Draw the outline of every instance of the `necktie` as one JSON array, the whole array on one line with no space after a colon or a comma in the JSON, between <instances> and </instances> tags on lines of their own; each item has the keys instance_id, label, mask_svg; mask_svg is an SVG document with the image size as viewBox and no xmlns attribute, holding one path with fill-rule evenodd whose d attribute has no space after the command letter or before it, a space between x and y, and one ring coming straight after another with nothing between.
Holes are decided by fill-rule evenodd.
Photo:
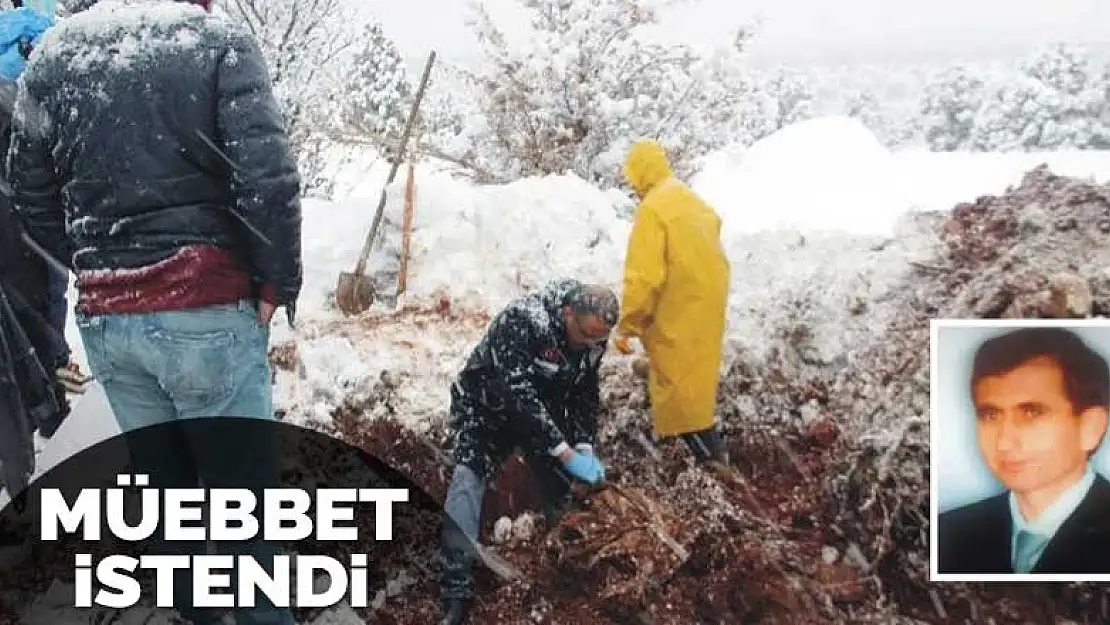
<instances>
[{"instance_id":1,"label":"necktie","mask_svg":"<svg viewBox=\"0 0 1110 625\"><path fill-rule=\"evenodd\" d=\"M1042 545L1043 537L1037 534L1023 530L1018 532L1016 539L1014 570L1019 573L1029 573L1033 568L1035 564L1035 556L1038 549Z\"/></svg>"}]
</instances>

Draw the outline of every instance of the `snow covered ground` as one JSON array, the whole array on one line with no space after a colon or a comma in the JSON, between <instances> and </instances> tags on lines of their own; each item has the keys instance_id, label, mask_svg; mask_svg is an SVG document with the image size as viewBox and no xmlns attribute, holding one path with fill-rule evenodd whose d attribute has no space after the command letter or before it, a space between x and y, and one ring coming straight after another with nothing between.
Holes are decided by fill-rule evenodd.
<instances>
[{"instance_id":1,"label":"snow covered ground","mask_svg":"<svg viewBox=\"0 0 1110 625\"><path fill-rule=\"evenodd\" d=\"M910 211L951 209L956 203L1003 191L1031 168L1047 162L1054 171L1104 181L1110 179L1110 152L1012 154L888 152L856 121L834 116L792 126L746 150L725 150L706 159L703 171L690 182L720 210L726 222L726 243L734 268L732 335L757 344L758 321L785 292L806 293L817 302L837 300L845 294L876 295L902 268L888 255L877 255L872 248L892 234L897 218ZM456 179L424 162L416 168L415 218L408 293L401 303L424 300L446 292L455 306L487 311L546 280L565 274L618 285L629 223L620 217L629 204L620 194L602 192L571 175L528 179L507 185L480 187ZM417 361L434 368L428 375L430 397L443 398L442 385L477 333L420 339L417 347L407 340L377 340L377 333L352 339L337 334L333 322L339 315L327 304L339 273L353 268L388 173L387 163L365 152L336 167L336 181L346 197L334 202L306 199L304 209L305 282L297 332L277 322L273 342L296 341L306 365L303 378L280 381L279 400L319 415L356 386L373 384L382 371L402 369ZM83 400L80 418L71 419L44 449L43 462L49 464L113 430L100 419L84 415L107 411L105 400L95 391ZM389 188L385 228L396 228L400 221L406 172L402 168ZM80 339L71 317L67 333L79 360L85 365ZM391 261L380 250L371 261L371 269Z\"/></svg>"},{"instance_id":2,"label":"snow covered ground","mask_svg":"<svg viewBox=\"0 0 1110 625\"><path fill-rule=\"evenodd\" d=\"M692 179L693 186L720 210L731 233L757 233L778 229L880 235L890 234L898 217L906 212L947 210L961 202L970 202L982 195L1000 193L1019 182L1024 172L1046 162L1056 174L1096 179L1099 183L1110 180L1110 152L1086 151L1011 153L942 153L913 149L893 152L883 146L861 122L844 116L829 116L789 126L746 149L726 149L705 159L701 173Z\"/></svg>"},{"instance_id":3,"label":"snow covered ground","mask_svg":"<svg viewBox=\"0 0 1110 625\"><path fill-rule=\"evenodd\" d=\"M1030 169L1044 162L1059 173L1110 180L1110 153L976 154L909 152L890 153L854 121L831 117L790 128L746 150L727 150L711 157L691 184L720 210L726 222L726 245L734 266L732 340L757 349L772 318L792 306L789 297L804 296L810 303L800 314L816 318L843 313L845 297L876 298L904 269L913 245L879 246L892 238L898 218L910 211L951 209L956 203L1003 191ZM415 223L408 295L399 303L416 305L447 295L455 309L479 312L495 309L508 299L557 276L568 275L619 285L629 223L621 217L629 202L618 194L601 192L575 177L557 176L529 179L502 186L480 187L455 179L427 163L417 166ZM372 327L342 320L327 302L340 272L353 268L388 170L383 160L361 153L335 171L343 198L333 202L306 200L304 207L304 292L296 331L277 321L273 343L295 342L302 366L300 372L279 372L277 406L298 418L324 418L345 400L370 397L387 376L398 376L401 408L415 427L444 415L449 381L483 327L472 319L439 324L424 322L412 315L398 315L396 321ZM42 447L40 471L116 431L100 387L94 386L56 436ZM401 215L405 175L403 168L389 189L385 228L395 230ZM845 325L838 335L819 337L825 351L835 353L846 332L868 332L869 327ZM71 318L68 334L79 361L86 365L78 334ZM378 252L370 267L390 262L388 253Z\"/></svg>"}]
</instances>

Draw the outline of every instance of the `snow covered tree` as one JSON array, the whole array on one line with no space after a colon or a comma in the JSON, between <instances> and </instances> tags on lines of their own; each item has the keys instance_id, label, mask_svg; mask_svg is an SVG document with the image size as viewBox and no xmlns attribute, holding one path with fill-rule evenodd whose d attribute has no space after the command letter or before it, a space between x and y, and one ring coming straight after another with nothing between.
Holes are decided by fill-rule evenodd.
<instances>
[{"instance_id":1,"label":"snow covered tree","mask_svg":"<svg viewBox=\"0 0 1110 625\"><path fill-rule=\"evenodd\" d=\"M965 148L976 124L976 116L983 103L985 95L985 82L967 67L960 65L947 70L935 82L928 83L921 109L921 128L929 148L936 151L952 151Z\"/></svg>"},{"instance_id":2,"label":"snow covered tree","mask_svg":"<svg viewBox=\"0 0 1110 625\"><path fill-rule=\"evenodd\" d=\"M1106 96L1105 75L1098 72L1082 47L1064 44L1058 44L1038 51L1019 63L1019 70L1013 79L1000 85L991 92L975 120L975 127L968 142L972 149L988 151L1081 149L1107 149L1110 145L1110 125L1105 124Z\"/></svg>"},{"instance_id":3,"label":"snow covered tree","mask_svg":"<svg viewBox=\"0 0 1110 625\"><path fill-rule=\"evenodd\" d=\"M905 145L915 140L916 132L916 120L907 118L903 115L899 115L889 107L885 107L872 91L859 91L849 96L843 103L845 114L862 122L883 144L889 148Z\"/></svg>"},{"instance_id":4,"label":"snow covered tree","mask_svg":"<svg viewBox=\"0 0 1110 625\"><path fill-rule=\"evenodd\" d=\"M419 140L419 150L428 155L460 166L461 172L481 182L487 182L497 178L483 167L484 158L480 154L485 147L480 139L487 131L481 100L481 89L476 77L466 70L442 60L438 60L431 74L418 117L417 136Z\"/></svg>"},{"instance_id":5,"label":"snow covered tree","mask_svg":"<svg viewBox=\"0 0 1110 625\"><path fill-rule=\"evenodd\" d=\"M531 28L520 45L510 44L487 10L480 5L472 25L490 63L474 75L484 122L472 139L482 146L480 157L471 155L470 165L498 181L552 173L574 173L587 180L610 187L621 183L621 165L627 146L637 137L653 137L668 147L678 173L689 174L694 158L743 137L744 97L749 88L741 72L748 34L739 34L734 47L715 55L702 55L689 46L651 42L637 36L637 30L657 24L659 7L640 0L517 0L532 15Z\"/></svg>"},{"instance_id":6,"label":"snow covered tree","mask_svg":"<svg viewBox=\"0 0 1110 625\"><path fill-rule=\"evenodd\" d=\"M335 120L340 103L335 96L341 88L344 69L348 66L358 33L351 25L359 22L353 19L350 5L344 0L215 0L232 21L242 24L258 41L267 62L274 91L297 157L305 192L330 194L332 161L328 154Z\"/></svg>"},{"instance_id":7,"label":"snow covered tree","mask_svg":"<svg viewBox=\"0 0 1110 625\"><path fill-rule=\"evenodd\" d=\"M1091 149L1103 150L1110 149L1110 63L1104 65L1102 71L1098 73L1085 93L1085 97L1089 99L1091 108L1094 140L1090 142Z\"/></svg>"},{"instance_id":8,"label":"snow covered tree","mask_svg":"<svg viewBox=\"0 0 1110 625\"><path fill-rule=\"evenodd\" d=\"M282 108L287 128L298 145L310 129L303 128L305 113L321 96L324 86L334 84L326 79L326 74L340 69L342 56L351 49L356 40L357 32L349 27L353 23L345 0L218 0L220 6L231 19L244 25L259 42L268 63L277 99Z\"/></svg>"},{"instance_id":9,"label":"snow covered tree","mask_svg":"<svg viewBox=\"0 0 1110 625\"><path fill-rule=\"evenodd\" d=\"M886 131L887 121L878 99L869 91L862 91L856 93L846 100L845 113L849 116L859 120L877 135L882 135Z\"/></svg>"},{"instance_id":10,"label":"snow covered tree","mask_svg":"<svg viewBox=\"0 0 1110 625\"><path fill-rule=\"evenodd\" d=\"M404 62L394 43L385 35L380 24L376 22L365 27L356 53L348 70L340 105L341 124L344 128L367 138L382 146L386 152L394 150L404 127L414 89L409 81Z\"/></svg>"},{"instance_id":11,"label":"snow covered tree","mask_svg":"<svg viewBox=\"0 0 1110 625\"><path fill-rule=\"evenodd\" d=\"M1057 95L1043 83L1023 74L1018 74L1007 83L992 90L988 95L981 110L976 115L965 146L976 151L1010 151L1036 149L1041 141L1041 130L1050 119L1045 115Z\"/></svg>"},{"instance_id":12,"label":"snow covered tree","mask_svg":"<svg viewBox=\"0 0 1110 625\"><path fill-rule=\"evenodd\" d=\"M764 98L764 114L762 134L770 134L782 128L815 117L815 99L811 78L804 73L786 68L779 68L770 74L760 85L759 92Z\"/></svg>"}]
</instances>

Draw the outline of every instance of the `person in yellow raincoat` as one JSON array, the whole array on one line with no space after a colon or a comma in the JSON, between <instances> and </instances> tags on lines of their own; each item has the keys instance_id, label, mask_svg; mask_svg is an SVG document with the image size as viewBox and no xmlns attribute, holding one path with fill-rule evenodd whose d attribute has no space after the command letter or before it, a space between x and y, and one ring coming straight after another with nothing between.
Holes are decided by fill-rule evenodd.
<instances>
[{"instance_id":1,"label":"person in yellow raincoat","mask_svg":"<svg viewBox=\"0 0 1110 625\"><path fill-rule=\"evenodd\" d=\"M632 339L640 339L649 360L648 382L653 414L653 428L656 438L681 436L699 461L728 461L725 446L717 429L716 408L731 272L729 262L720 241L721 220L717 212L674 175L665 149L655 141L643 139L633 144L625 160L624 175L640 200L629 238L624 270L621 315L616 330L615 347L624 354L633 354Z\"/></svg>"}]
</instances>

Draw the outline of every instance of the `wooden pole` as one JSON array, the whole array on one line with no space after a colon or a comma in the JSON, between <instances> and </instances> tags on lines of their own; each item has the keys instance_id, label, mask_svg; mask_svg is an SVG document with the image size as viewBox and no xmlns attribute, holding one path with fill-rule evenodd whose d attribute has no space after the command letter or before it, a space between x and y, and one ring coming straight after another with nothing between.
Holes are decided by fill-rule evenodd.
<instances>
[{"instance_id":1,"label":"wooden pole","mask_svg":"<svg viewBox=\"0 0 1110 625\"><path fill-rule=\"evenodd\" d=\"M368 232L354 272L355 278L360 278L364 275L366 262L381 223L387 198L388 185L392 183L401 162L405 159L405 154L422 98L424 94L436 56L435 51L431 51L425 66L421 81L410 111L397 153L392 160L391 168L386 183L383 187L374 219Z\"/></svg>"},{"instance_id":2,"label":"wooden pole","mask_svg":"<svg viewBox=\"0 0 1110 625\"><path fill-rule=\"evenodd\" d=\"M414 215L414 197L415 193L414 176L414 164L409 162L405 192L402 231L402 246L397 291L398 298L407 290L407 274L411 245L411 237Z\"/></svg>"}]
</instances>

